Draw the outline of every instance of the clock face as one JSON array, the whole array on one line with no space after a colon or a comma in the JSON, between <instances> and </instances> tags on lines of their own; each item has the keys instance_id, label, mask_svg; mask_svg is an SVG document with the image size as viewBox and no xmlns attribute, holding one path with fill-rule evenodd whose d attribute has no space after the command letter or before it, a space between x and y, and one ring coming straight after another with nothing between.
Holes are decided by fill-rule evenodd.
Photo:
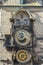
<instances>
[{"instance_id":1,"label":"clock face","mask_svg":"<svg viewBox=\"0 0 43 65\"><path fill-rule=\"evenodd\" d=\"M30 25L30 22L29 17L26 13L22 12L20 12L20 13L16 15L15 24L18 25Z\"/></svg>"},{"instance_id":2,"label":"clock face","mask_svg":"<svg viewBox=\"0 0 43 65\"><path fill-rule=\"evenodd\" d=\"M17 44L22 45L25 46L23 45L29 44L29 43L31 40L31 34L27 31L23 29L16 31L15 34L15 42L16 40Z\"/></svg>"},{"instance_id":3,"label":"clock face","mask_svg":"<svg viewBox=\"0 0 43 65\"><path fill-rule=\"evenodd\" d=\"M31 59L31 54L29 53L25 50L20 50L16 53L16 57L17 61L22 63L27 62Z\"/></svg>"}]
</instances>

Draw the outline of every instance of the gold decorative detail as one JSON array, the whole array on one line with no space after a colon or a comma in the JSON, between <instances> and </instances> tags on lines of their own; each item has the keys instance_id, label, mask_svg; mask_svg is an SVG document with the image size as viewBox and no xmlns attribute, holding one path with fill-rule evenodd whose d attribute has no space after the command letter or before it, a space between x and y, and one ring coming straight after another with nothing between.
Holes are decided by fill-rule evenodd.
<instances>
[{"instance_id":1,"label":"gold decorative detail","mask_svg":"<svg viewBox=\"0 0 43 65\"><path fill-rule=\"evenodd\" d=\"M29 61L31 58L31 53L30 55L27 51L23 50L19 50L16 55L17 62L18 61L23 63Z\"/></svg>"}]
</instances>

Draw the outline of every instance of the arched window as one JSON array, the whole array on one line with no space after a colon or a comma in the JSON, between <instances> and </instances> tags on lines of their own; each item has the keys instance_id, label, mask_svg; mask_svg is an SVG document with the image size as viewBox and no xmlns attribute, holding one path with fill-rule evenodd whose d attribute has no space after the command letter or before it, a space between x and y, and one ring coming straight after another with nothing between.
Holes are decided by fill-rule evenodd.
<instances>
[{"instance_id":1,"label":"arched window","mask_svg":"<svg viewBox=\"0 0 43 65\"><path fill-rule=\"evenodd\" d=\"M20 12L16 13L15 21L15 25L29 25L30 24L29 15L24 11L18 11Z\"/></svg>"}]
</instances>

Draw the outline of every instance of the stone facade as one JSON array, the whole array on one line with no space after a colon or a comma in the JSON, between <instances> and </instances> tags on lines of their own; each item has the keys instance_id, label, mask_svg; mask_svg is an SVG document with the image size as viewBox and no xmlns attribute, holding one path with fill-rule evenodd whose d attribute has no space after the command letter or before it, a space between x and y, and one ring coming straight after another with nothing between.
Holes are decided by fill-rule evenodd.
<instances>
[{"instance_id":1,"label":"stone facade","mask_svg":"<svg viewBox=\"0 0 43 65\"><path fill-rule=\"evenodd\" d=\"M20 1L18 0L14 1L16 0L5 0L7 1L2 3L5 3L2 5L14 5L10 7L6 6L8 7L5 6L6 7L1 6L3 7L0 7L0 60L5 60L10 59L8 60L12 61L12 56L13 52L11 50L10 52L6 50L5 45L4 47L5 39L5 33L6 35L9 34L10 35L11 34L12 24L10 21L10 17L11 19L13 14L15 19L16 12L18 12L18 11L23 9L27 12L29 13L27 14L32 14L33 18L35 18L34 26L33 27L34 31L34 35L37 37L43 37L43 8L42 7L36 8L38 7L35 7L23 6L25 7L18 6L20 7L16 6L17 7L13 6L20 3ZM14 65L12 63L10 64L5 63L0 61L0 65ZM35 51L36 53L38 48L38 51L40 51L40 46L37 45L37 48L34 48L34 50L37 50ZM42 56L43 54L43 53L41 54ZM28 0L26 1L29 2ZM40 3L41 3L41 2L40 1ZM31 16L30 15L30 17L31 17ZM26 18L26 17L25 16L25 18ZM39 53L39 55L40 55L40 54Z\"/></svg>"}]
</instances>

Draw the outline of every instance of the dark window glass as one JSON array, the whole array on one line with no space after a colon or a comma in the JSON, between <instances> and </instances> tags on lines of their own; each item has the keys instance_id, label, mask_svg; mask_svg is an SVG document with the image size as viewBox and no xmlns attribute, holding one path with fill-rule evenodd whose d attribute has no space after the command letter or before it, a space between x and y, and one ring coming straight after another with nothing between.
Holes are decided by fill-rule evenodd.
<instances>
[{"instance_id":1,"label":"dark window glass","mask_svg":"<svg viewBox=\"0 0 43 65\"><path fill-rule=\"evenodd\" d=\"M23 0L20 0L20 4L23 4Z\"/></svg>"},{"instance_id":2,"label":"dark window glass","mask_svg":"<svg viewBox=\"0 0 43 65\"><path fill-rule=\"evenodd\" d=\"M26 0L20 0L20 4L25 4L26 2Z\"/></svg>"},{"instance_id":3,"label":"dark window glass","mask_svg":"<svg viewBox=\"0 0 43 65\"><path fill-rule=\"evenodd\" d=\"M18 19L16 19L16 23L17 25L20 24L20 20Z\"/></svg>"},{"instance_id":4,"label":"dark window glass","mask_svg":"<svg viewBox=\"0 0 43 65\"><path fill-rule=\"evenodd\" d=\"M9 35L5 35L6 40L5 41L5 45L11 45L10 40L11 42L11 36Z\"/></svg>"},{"instance_id":5,"label":"dark window glass","mask_svg":"<svg viewBox=\"0 0 43 65\"><path fill-rule=\"evenodd\" d=\"M24 19L24 24L28 24L28 20L26 19Z\"/></svg>"}]
</instances>

